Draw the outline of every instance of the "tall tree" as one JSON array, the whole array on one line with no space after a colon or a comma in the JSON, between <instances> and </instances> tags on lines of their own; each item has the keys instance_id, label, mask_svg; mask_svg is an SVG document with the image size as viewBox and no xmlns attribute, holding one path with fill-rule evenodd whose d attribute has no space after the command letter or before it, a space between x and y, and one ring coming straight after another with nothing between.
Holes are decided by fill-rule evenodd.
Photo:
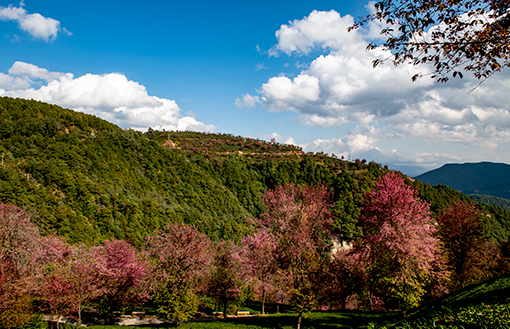
<instances>
[{"instance_id":1,"label":"tall tree","mask_svg":"<svg viewBox=\"0 0 510 329\"><path fill-rule=\"evenodd\" d=\"M0 323L1 327L9 329L10 328L20 326L29 319L31 310L31 297L27 289L34 266L34 257L38 247L40 236L37 227L30 221L31 216L20 208L10 204L0 204Z\"/></svg>"},{"instance_id":2,"label":"tall tree","mask_svg":"<svg viewBox=\"0 0 510 329\"><path fill-rule=\"evenodd\" d=\"M80 304L76 283L74 276L79 274L75 272L71 265L72 260L74 257L74 252L70 246L60 238L53 236L41 238L41 247L38 252L36 260L37 269L32 282L33 293L37 298L37 303L40 310L50 314L52 326L58 328L61 316L69 316L77 312Z\"/></svg>"},{"instance_id":3,"label":"tall tree","mask_svg":"<svg viewBox=\"0 0 510 329\"><path fill-rule=\"evenodd\" d=\"M135 289L139 286L144 277L147 268L147 264L137 252L134 246L123 240L106 240L104 245L91 248L91 259L93 259L100 282L98 284L103 291L98 304L100 312L105 319L111 322L114 320L113 316L113 312L119 310L121 306L131 303L139 302L142 297Z\"/></svg>"},{"instance_id":4,"label":"tall tree","mask_svg":"<svg viewBox=\"0 0 510 329\"><path fill-rule=\"evenodd\" d=\"M198 279L204 274L204 268L211 263L211 244L208 237L199 233L196 227L180 223L176 224L169 224L164 231L160 231L156 234L147 238L146 251L154 266L151 278L153 282L159 313L168 319L175 319L176 325L196 314L198 307L198 299L194 290Z\"/></svg>"},{"instance_id":5,"label":"tall tree","mask_svg":"<svg viewBox=\"0 0 510 329\"><path fill-rule=\"evenodd\" d=\"M393 64L400 65L410 62L415 65L431 63L434 71L432 77L441 82L447 81L450 75L454 77L458 76L462 78L462 71L472 72L477 79L485 79L502 68L510 66L510 2L506 0L426 0L422 1L406 0L382 0L375 3L375 12L360 19L351 29L361 26L370 22L379 22L386 26L380 32L386 39L382 46L393 53ZM384 59L376 59L374 66L384 61ZM373 49L379 46L375 44L369 44L368 48ZM412 80L422 75L417 73Z\"/></svg>"},{"instance_id":6,"label":"tall tree","mask_svg":"<svg viewBox=\"0 0 510 329\"><path fill-rule=\"evenodd\" d=\"M441 212L437 219L440 236L447 254L449 265L451 266L453 274L451 282L451 288L458 289L481 278L480 270L490 261L487 257L497 257L497 252L489 246L483 234L482 222L483 214L475 205L460 201L456 201Z\"/></svg>"},{"instance_id":7,"label":"tall tree","mask_svg":"<svg viewBox=\"0 0 510 329\"><path fill-rule=\"evenodd\" d=\"M243 282L243 274L241 258L241 248L231 241L220 241L216 246L209 276L208 287L209 294L214 298L223 310L223 316L226 320L229 304L241 295L241 290Z\"/></svg>"},{"instance_id":8,"label":"tall tree","mask_svg":"<svg viewBox=\"0 0 510 329\"><path fill-rule=\"evenodd\" d=\"M276 293L277 285L278 264L276 259L277 245L273 235L263 229L252 236L246 236L243 240L243 249L242 260L244 268L247 273L247 277L251 279L255 286L255 291L259 296L261 303L261 313L265 315L265 303L269 295Z\"/></svg>"},{"instance_id":9,"label":"tall tree","mask_svg":"<svg viewBox=\"0 0 510 329\"><path fill-rule=\"evenodd\" d=\"M387 306L396 307L405 310L418 304L425 292L424 288L434 275L434 264L438 261L440 253L439 241L434 235L436 230L430 217L429 205L418 199L417 192L405 183L403 177L395 173L390 172L378 181L374 190L366 194L359 223L363 230L363 236L359 242L358 248L368 265L368 271L371 282L372 290L382 297Z\"/></svg>"},{"instance_id":10,"label":"tall tree","mask_svg":"<svg viewBox=\"0 0 510 329\"><path fill-rule=\"evenodd\" d=\"M331 226L333 222L331 211L331 202L328 190L325 186L313 187L287 184L277 186L275 189L268 191L264 198L267 208L267 212L263 214L257 222L258 227L274 237L276 244L275 255L278 265L278 270L282 280L284 292L289 296L291 302L298 313L298 328L300 327L302 316L316 308L318 299L316 283L316 279L324 258L329 253L331 246Z\"/></svg>"}]
</instances>

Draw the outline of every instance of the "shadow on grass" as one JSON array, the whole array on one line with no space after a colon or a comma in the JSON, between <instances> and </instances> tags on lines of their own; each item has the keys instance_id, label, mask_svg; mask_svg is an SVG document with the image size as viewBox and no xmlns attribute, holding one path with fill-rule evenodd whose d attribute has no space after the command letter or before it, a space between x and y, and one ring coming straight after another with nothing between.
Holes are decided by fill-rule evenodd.
<instances>
[{"instance_id":1,"label":"shadow on grass","mask_svg":"<svg viewBox=\"0 0 510 329\"><path fill-rule=\"evenodd\" d=\"M394 313L365 312L359 311L332 311L330 312L315 312L306 316L302 321L302 328L313 329L352 328L366 328L369 323L379 323L383 321L388 321L398 316ZM286 329L295 328L297 323L297 314L274 314L272 315L235 318L230 318L226 320L217 320L202 322L192 322L180 324L180 328L185 329L203 329L228 328L247 328L251 329L260 328ZM139 326L136 328L172 328L173 324L162 324L158 325L147 325Z\"/></svg>"},{"instance_id":2,"label":"shadow on grass","mask_svg":"<svg viewBox=\"0 0 510 329\"><path fill-rule=\"evenodd\" d=\"M473 306L482 304L499 304L504 302L510 295L510 274L488 279L469 285L464 288L422 305L409 311L406 318L402 317L399 319L382 322L385 324L394 324L404 320L410 323L419 319L433 318L435 315L447 312L449 310L458 309L464 307Z\"/></svg>"}]
</instances>

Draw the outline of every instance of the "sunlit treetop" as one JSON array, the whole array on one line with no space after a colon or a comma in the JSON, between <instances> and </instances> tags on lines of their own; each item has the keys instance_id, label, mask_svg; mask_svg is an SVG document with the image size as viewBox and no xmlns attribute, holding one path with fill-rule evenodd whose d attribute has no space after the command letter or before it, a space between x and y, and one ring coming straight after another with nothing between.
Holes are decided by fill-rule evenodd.
<instances>
[{"instance_id":1,"label":"sunlit treetop","mask_svg":"<svg viewBox=\"0 0 510 329\"><path fill-rule=\"evenodd\" d=\"M382 44L370 43L366 49L374 49L379 46L383 46L393 54L389 57L374 60L373 67L391 59L395 65L410 63L414 65L429 64L433 66L432 72L428 73L439 82L446 82L451 77L463 77L463 72L470 72L478 79L485 80L493 74L510 65L510 20L510 0L384 0L376 3L374 13L360 18L349 30L355 29L372 22L381 23L385 26L380 33L386 39ZM412 77L413 81L422 76L421 72Z\"/></svg>"}]
</instances>

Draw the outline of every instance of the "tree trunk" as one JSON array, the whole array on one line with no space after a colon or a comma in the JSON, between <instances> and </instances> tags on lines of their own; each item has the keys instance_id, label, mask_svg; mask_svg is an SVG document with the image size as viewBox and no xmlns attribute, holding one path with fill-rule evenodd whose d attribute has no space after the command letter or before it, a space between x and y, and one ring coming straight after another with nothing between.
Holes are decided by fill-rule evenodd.
<instances>
[{"instance_id":1,"label":"tree trunk","mask_svg":"<svg viewBox=\"0 0 510 329\"><path fill-rule=\"evenodd\" d=\"M263 288L262 295L262 315L266 314L265 313L265 288Z\"/></svg>"},{"instance_id":2,"label":"tree trunk","mask_svg":"<svg viewBox=\"0 0 510 329\"><path fill-rule=\"evenodd\" d=\"M225 302L224 307L223 314L225 321L227 318L227 309L228 305L227 304L229 303Z\"/></svg>"},{"instance_id":3,"label":"tree trunk","mask_svg":"<svg viewBox=\"0 0 510 329\"><path fill-rule=\"evenodd\" d=\"M302 314L299 314L297 325L297 329L300 329L301 328Z\"/></svg>"},{"instance_id":4,"label":"tree trunk","mask_svg":"<svg viewBox=\"0 0 510 329\"><path fill-rule=\"evenodd\" d=\"M82 324L81 317L81 304L79 304L78 311L78 325L80 328Z\"/></svg>"}]
</instances>

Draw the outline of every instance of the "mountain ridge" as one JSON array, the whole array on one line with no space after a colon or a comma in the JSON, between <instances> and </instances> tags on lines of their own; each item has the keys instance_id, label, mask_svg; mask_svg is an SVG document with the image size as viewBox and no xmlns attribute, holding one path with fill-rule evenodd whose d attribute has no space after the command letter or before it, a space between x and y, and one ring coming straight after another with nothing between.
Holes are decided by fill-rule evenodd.
<instances>
[{"instance_id":1,"label":"mountain ridge","mask_svg":"<svg viewBox=\"0 0 510 329\"><path fill-rule=\"evenodd\" d=\"M483 194L508 199L510 199L510 165L505 163L499 163L484 161L485 162L467 163L460 164L456 163L446 164L439 168L429 171L413 178L432 185L444 184L460 192L468 194Z\"/></svg>"}]
</instances>

